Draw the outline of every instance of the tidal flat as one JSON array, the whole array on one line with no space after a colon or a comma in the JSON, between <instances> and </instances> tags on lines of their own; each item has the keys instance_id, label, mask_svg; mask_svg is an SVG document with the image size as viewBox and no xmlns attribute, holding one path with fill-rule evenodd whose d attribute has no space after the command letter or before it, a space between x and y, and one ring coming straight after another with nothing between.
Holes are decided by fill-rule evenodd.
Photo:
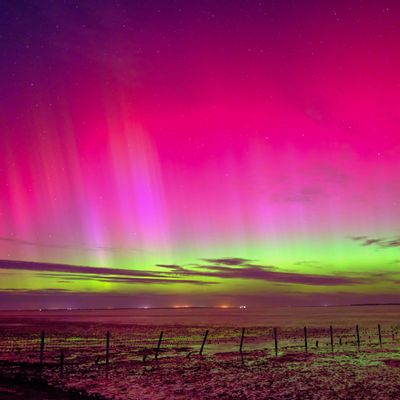
<instances>
[{"instance_id":1,"label":"tidal flat","mask_svg":"<svg viewBox=\"0 0 400 400\"><path fill-rule=\"evenodd\" d=\"M335 307L293 307L249 309L193 309L75 310L0 312L0 375L4 383L0 399L22 398L18 393L28 390L45 393L54 389L53 398L110 399L373 399L389 399L400 398L400 306Z\"/></svg>"}]
</instances>

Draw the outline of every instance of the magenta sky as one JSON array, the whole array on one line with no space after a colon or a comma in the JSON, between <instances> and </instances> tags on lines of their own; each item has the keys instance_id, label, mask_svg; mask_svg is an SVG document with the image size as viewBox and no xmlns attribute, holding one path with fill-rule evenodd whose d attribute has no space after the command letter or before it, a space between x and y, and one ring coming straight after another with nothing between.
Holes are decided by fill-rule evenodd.
<instances>
[{"instance_id":1,"label":"magenta sky","mask_svg":"<svg viewBox=\"0 0 400 400\"><path fill-rule=\"evenodd\" d=\"M370 301L399 301L400 136L400 55L399 4L393 1L349 2L279 1L122 1L96 2L9 1L1 3L0 128L0 298L7 307L31 304L40 306L175 305L211 305L270 302L319 304Z\"/></svg>"}]
</instances>

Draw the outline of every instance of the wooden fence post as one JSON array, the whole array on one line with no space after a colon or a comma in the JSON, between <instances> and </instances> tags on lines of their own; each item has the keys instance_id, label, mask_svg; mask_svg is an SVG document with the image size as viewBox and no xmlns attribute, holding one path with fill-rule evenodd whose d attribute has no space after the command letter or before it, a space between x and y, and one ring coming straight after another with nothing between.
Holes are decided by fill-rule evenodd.
<instances>
[{"instance_id":1,"label":"wooden fence post","mask_svg":"<svg viewBox=\"0 0 400 400\"><path fill-rule=\"evenodd\" d=\"M60 368L61 372L63 372L64 366L64 361L65 357L64 354L64 350L61 350L60 359Z\"/></svg>"},{"instance_id":2,"label":"wooden fence post","mask_svg":"<svg viewBox=\"0 0 400 400\"><path fill-rule=\"evenodd\" d=\"M240 353L242 353L243 345L244 340L245 328L242 328L240 343L240 350L239 348Z\"/></svg>"},{"instance_id":3,"label":"wooden fence post","mask_svg":"<svg viewBox=\"0 0 400 400\"><path fill-rule=\"evenodd\" d=\"M304 339L305 351L307 354L308 350L308 343L307 332L307 328L308 327L304 326Z\"/></svg>"},{"instance_id":4,"label":"wooden fence post","mask_svg":"<svg viewBox=\"0 0 400 400\"><path fill-rule=\"evenodd\" d=\"M40 354L39 359L41 367L42 366L44 361L44 357L45 339L45 332L43 331L41 332L40 345Z\"/></svg>"},{"instance_id":5,"label":"wooden fence post","mask_svg":"<svg viewBox=\"0 0 400 400\"><path fill-rule=\"evenodd\" d=\"M203 351L207 338L209 332L210 331L206 330L205 335L204 335L200 350L199 354L202 355Z\"/></svg>"},{"instance_id":6,"label":"wooden fence post","mask_svg":"<svg viewBox=\"0 0 400 400\"><path fill-rule=\"evenodd\" d=\"M359 331L359 327L360 326L356 325L356 329L357 343L358 350L360 350L360 338Z\"/></svg>"},{"instance_id":7,"label":"wooden fence post","mask_svg":"<svg viewBox=\"0 0 400 400\"><path fill-rule=\"evenodd\" d=\"M333 333L333 329L331 325L330 328L330 336L331 350L333 354L334 352L334 344Z\"/></svg>"},{"instance_id":8,"label":"wooden fence post","mask_svg":"<svg viewBox=\"0 0 400 400\"><path fill-rule=\"evenodd\" d=\"M378 329L379 343L381 349L382 347L382 341L381 330L381 326L382 325L378 324Z\"/></svg>"},{"instance_id":9,"label":"wooden fence post","mask_svg":"<svg viewBox=\"0 0 400 400\"><path fill-rule=\"evenodd\" d=\"M278 341L277 332L277 328L275 327L273 331L274 332L274 336L275 352L276 357L278 354Z\"/></svg>"},{"instance_id":10,"label":"wooden fence post","mask_svg":"<svg viewBox=\"0 0 400 400\"><path fill-rule=\"evenodd\" d=\"M110 357L109 359L110 353L110 333L111 332L107 331L106 338L106 364L108 367L110 359Z\"/></svg>"},{"instance_id":11,"label":"wooden fence post","mask_svg":"<svg viewBox=\"0 0 400 400\"><path fill-rule=\"evenodd\" d=\"M244 361L242 349L243 349L244 338L245 332L245 328L242 328L240 343L239 353L240 351L242 365L244 365Z\"/></svg>"},{"instance_id":12,"label":"wooden fence post","mask_svg":"<svg viewBox=\"0 0 400 400\"><path fill-rule=\"evenodd\" d=\"M160 349L163 336L163 331L161 331L160 334L157 347L155 355L155 358L157 361L158 357L158 356Z\"/></svg>"}]
</instances>

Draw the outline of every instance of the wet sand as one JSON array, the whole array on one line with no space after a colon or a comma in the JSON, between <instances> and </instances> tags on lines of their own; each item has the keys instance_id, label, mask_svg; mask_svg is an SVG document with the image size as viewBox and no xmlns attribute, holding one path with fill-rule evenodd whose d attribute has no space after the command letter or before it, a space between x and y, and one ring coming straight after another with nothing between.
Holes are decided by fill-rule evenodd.
<instances>
[{"instance_id":1,"label":"wet sand","mask_svg":"<svg viewBox=\"0 0 400 400\"><path fill-rule=\"evenodd\" d=\"M64 400L83 399L83 396L69 394L59 389L50 386L44 383L40 384L41 383L24 382L21 380L15 379L13 380L0 377L0 400L50 400Z\"/></svg>"}]
</instances>

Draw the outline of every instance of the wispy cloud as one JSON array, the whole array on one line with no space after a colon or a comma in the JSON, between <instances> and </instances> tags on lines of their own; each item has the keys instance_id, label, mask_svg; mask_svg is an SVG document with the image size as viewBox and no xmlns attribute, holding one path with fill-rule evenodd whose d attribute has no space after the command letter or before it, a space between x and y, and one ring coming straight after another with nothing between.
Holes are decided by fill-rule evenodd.
<instances>
[{"instance_id":1,"label":"wispy cloud","mask_svg":"<svg viewBox=\"0 0 400 400\"><path fill-rule=\"evenodd\" d=\"M189 283L199 285L213 284L213 282L203 282L198 280L186 279L171 279L171 274L163 273L159 273L155 271L147 271L127 269L121 269L83 266L66 264L34 262L28 261L20 261L0 260L0 269L7 270L24 270L38 272L51 272L69 274L61 277L61 279L84 280L101 280L105 282L124 283L145 283L149 284L178 283Z\"/></svg>"},{"instance_id":2,"label":"wispy cloud","mask_svg":"<svg viewBox=\"0 0 400 400\"><path fill-rule=\"evenodd\" d=\"M294 263L294 265L301 265L312 266L316 266L321 265L321 262L317 261L309 260L302 260L304 261L299 261Z\"/></svg>"},{"instance_id":3,"label":"wispy cloud","mask_svg":"<svg viewBox=\"0 0 400 400\"><path fill-rule=\"evenodd\" d=\"M351 236L350 238L354 241L358 242L363 246L374 246L382 248L387 248L400 247L400 236L392 238L383 237L381 238L374 238L367 236Z\"/></svg>"},{"instance_id":4,"label":"wispy cloud","mask_svg":"<svg viewBox=\"0 0 400 400\"><path fill-rule=\"evenodd\" d=\"M223 258L224 265L211 265L207 264L201 265L196 265L196 269L188 269L180 265L158 265L170 269L170 274L178 276L187 276L210 277L226 279L248 279L284 283L326 286L349 285L364 283L364 279L337 275L332 276L305 274L286 272L279 272L275 266L256 265L248 263L246 259L238 259L232 264L230 258ZM221 259L206 259L208 262L220 260Z\"/></svg>"},{"instance_id":5,"label":"wispy cloud","mask_svg":"<svg viewBox=\"0 0 400 400\"><path fill-rule=\"evenodd\" d=\"M69 289L63 288L54 288L32 289L10 288L6 288L8 289L1 289L0 294L4 293L19 294L33 294L48 295L52 294L69 293L75 293L75 292Z\"/></svg>"},{"instance_id":6,"label":"wispy cloud","mask_svg":"<svg viewBox=\"0 0 400 400\"><path fill-rule=\"evenodd\" d=\"M314 201L322 199L328 196L324 189L324 188L316 185L312 186L311 185L303 187L297 189L292 187L282 190L271 195L271 201L279 203L310 203Z\"/></svg>"},{"instance_id":7,"label":"wispy cloud","mask_svg":"<svg viewBox=\"0 0 400 400\"><path fill-rule=\"evenodd\" d=\"M253 260L243 258L233 257L230 258L228 257L224 258L204 258L200 260L210 263L220 264L233 266L236 265L244 265L253 261Z\"/></svg>"},{"instance_id":8,"label":"wispy cloud","mask_svg":"<svg viewBox=\"0 0 400 400\"><path fill-rule=\"evenodd\" d=\"M48 244L37 242L30 241L22 239L20 239L12 237L0 237L0 242L10 243L13 244L27 246L44 247L48 247L62 249L67 249L71 247L73 246L71 246L56 244Z\"/></svg>"},{"instance_id":9,"label":"wispy cloud","mask_svg":"<svg viewBox=\"0 0 400 400\"><path fill-rule=\"evenodd\" d=\"M182 283L186 283L203 286L216 284L217 282L202 281L191 279L175 279L170 277L166 278L159 277L155 278L147 278L124 276L95 275L79 274L62 274L40 273L39 276L57 279L58 283L69 283L75 281L85 281L89 280L107 283L142 284L161 284Z\"/></svg>"}]
</instances>

